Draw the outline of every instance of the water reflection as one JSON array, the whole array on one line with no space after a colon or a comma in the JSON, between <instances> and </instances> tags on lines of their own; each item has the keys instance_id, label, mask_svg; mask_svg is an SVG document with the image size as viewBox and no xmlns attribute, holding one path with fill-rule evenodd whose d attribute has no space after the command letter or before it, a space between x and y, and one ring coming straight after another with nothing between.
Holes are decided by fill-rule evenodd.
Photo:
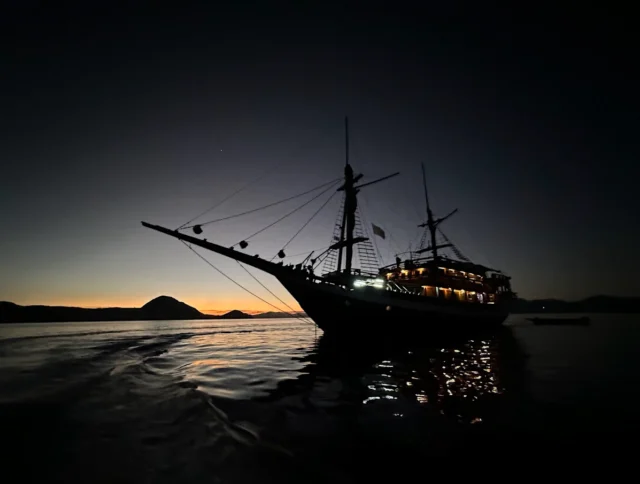
<instances>
[{"instance_id":1,"label":"water reflection","mask_svg":"<svg viewBox=\"0 0 640 484\"><path fill-rule=\"evenodd\" d=\"M497 371L499 354L498 341L496 337L485 339L473 339L453 345L438 347L406 349L395 354L392 358L383 360L372 365L372 371L363 376L367 383L368 396L361 403L368 404L380 400L396 400L400 398L408 399L420 404L434 406L442 413L456 418L461 421L473 423L482 421L481 403L494 395L501 395L504 391L504 386Z\"/></svg>"},{"instance_id":2,"label":"water reflection","mask_svg":"<svg viewBox=\"0 0 640 484\"><path fill-rule=\"evenodd\" d=\"M370 342L345 345L321 336L312 353L303 359L307 362L305 374L296 381L281 385L275 394L305 391L299 386L306 385L306 392L318 400L326 399L322 389L329 387L333 389L334 404L367 407L373 406L396 417L403 417L407 409L426 408L462 423L474 424L479 423L496 412L502 398L508 393L517 391L524 367L523 354L509 328L502 328L495 332L468 339L450 338L424 344L414 343L374 344Z\"/></svg>"}]
</instances>

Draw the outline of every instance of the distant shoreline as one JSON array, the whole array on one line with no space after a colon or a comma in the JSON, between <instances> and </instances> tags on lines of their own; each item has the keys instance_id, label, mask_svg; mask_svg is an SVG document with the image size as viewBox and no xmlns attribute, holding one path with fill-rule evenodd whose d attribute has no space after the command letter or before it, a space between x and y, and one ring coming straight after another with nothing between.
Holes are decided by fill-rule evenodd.
<instances>
[{"instance_id":1,"label":"distant shoreline","mask_svg":"<svg viewBox=\"0 0 640 484\"><path fill-rule=\"evenodd\" d=\"M0 323L75 322L109 322L171 320L198 320L286 318L292 316L286 313L277 313L271 312L254 315L250 315L238 310L233 310L221 315L210 315L202 313L195 308L168 296L161 296L156 298L139 308L87 308L56 306L44 306L40 305L24 306L0 300ZM305 313L295 313L299 316Z\"/></svg>"},{"instance_id":2,"label":"distant shoreline","mask_svg":"<svg viewBox=\"0 0 640 484\"><path fill-rule=\"evenodd\" d=\"M9 302L0 302L0 323L39 322L106 322L129 321L170 320L208 320L231 319L269 319L299 317L306 317L304 312L291 313L269 312L252 315L237 310L233 310L221 315L211 315L202 313L195 308L168 296L159 296L140 308L94 308L96 309L56 306L22 306ZM591 313L630 314L640 313L640 298L607 296L595 296L579 301L566 301L549 299L543 300L532 300L518 299L513 301L508 311L512 314L530 314Z\"/></svg>"}]
</instances>

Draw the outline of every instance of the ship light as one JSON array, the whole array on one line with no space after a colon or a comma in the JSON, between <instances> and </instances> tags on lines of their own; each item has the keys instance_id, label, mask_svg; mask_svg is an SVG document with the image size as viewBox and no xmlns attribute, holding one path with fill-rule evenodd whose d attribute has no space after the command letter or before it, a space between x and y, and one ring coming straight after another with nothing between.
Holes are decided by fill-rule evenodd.
<instances>
[{"instance_id":1,"label":"ship light","mask_svg":"<svg viewBox=\"0 0 640 484\"><path fill-rule=\"evenodd\" d=\"M369 280L355 280L353 284L357 288L361 288L367 286L373 287L379 289L383 289L385 284L385 280L381 278L375 278L377 279Z\"/></svg>"}]
</instances>

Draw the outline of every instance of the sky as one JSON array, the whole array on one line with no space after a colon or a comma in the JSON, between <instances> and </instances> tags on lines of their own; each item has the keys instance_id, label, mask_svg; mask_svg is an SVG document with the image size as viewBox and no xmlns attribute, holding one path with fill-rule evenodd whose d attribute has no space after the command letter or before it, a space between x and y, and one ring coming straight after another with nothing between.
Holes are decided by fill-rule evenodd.
<instances>
[{"instance_id":1,"label":"sky","mask_svg":"<svg viewBox=\"0 0 640 484\"><path fill-rule=\"evenodd\" d=\"M388 237L376 240L385 263L417 240L425 212L420 167L424 162L432 207L437 216L458 207L460 211L441 227L467 257L508 273L520 297L577 299L598 294L639 296L640 240L637 192L639 115L632 15L601 10L499 11L415 7L396 9L393 3L370 3L366 10L328 4L317 7L215 2L148 9L111 3L55 8L33 1L8 3L0 16L5 37L0 74L0 228L0 299L22 304L74 305L87 307L138 306L159 295L170 295L202 310L275 310L214 271L178 241L141 227L140 220L175 228L244 186L249 187L198 220L207 221L245 211L304 191L341 176L344 163L344 117L349 115L350 161L365 182L399 170L400 176L362 190L360 202L367 220L383 228ZM203 237L227 246L238 242L308 199L303 198L255 214L206 226ZM321 198L250 241L249 251L271 258L326 200ZM337 195L286 249L287 254L304 254L329 245L340 201ZM215 266L278 308L284 307L232 260L206 253ZM295 301L269 275L253 274L294 308Z\"/></svg>"}]
</instances>

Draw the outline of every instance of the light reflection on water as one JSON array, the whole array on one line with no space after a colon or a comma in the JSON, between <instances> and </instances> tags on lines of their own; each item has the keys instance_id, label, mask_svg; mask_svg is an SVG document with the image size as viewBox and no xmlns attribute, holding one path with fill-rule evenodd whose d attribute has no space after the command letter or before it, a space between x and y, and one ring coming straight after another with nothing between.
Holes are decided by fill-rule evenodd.
<instances>
[{"instance_id":1,"label":"light reflection on water","mask_svg":"<svg viewBox=\"0 0 640 484\"><path fill-rule=\"evenodd\" d=\"M510 390L507 381L517 380L519 375L514 376L515 369L523 369L523 357L509 329L503 328L497 333L471 339L432 341L427 344L373 344L361 341L347 346L321 336L313 350L301 359L306 365L299 370L300 374L295 383L290 380L281 383L267 398L273 400L296 394L308 394L310 403L331 401L334 406L370 409L378 415L387 415L400 418L421 407L454 422L466 424L483 422L488 415L495 412L500 400Z\"/></svg>"},{"instance_id":2,"label":"light reflection on water","mask_svg":"<svg viewBox=\"0 0 640 484\"><path fill-rule=\"evenodd\" d=\"M392 359L386 359L372 365L373 371L366 376L369 393L362 402L366 404L382 400L397 400L401 398L436 407L443 414L452 414L461 422L477 423L481 419L479 410L474 404L483 400L492 395L501 395L505 390L498 374L498 342L489 339L467 341L443 348L425 348L415 351L408 350Z\"/></svg>"}]
</instances>

